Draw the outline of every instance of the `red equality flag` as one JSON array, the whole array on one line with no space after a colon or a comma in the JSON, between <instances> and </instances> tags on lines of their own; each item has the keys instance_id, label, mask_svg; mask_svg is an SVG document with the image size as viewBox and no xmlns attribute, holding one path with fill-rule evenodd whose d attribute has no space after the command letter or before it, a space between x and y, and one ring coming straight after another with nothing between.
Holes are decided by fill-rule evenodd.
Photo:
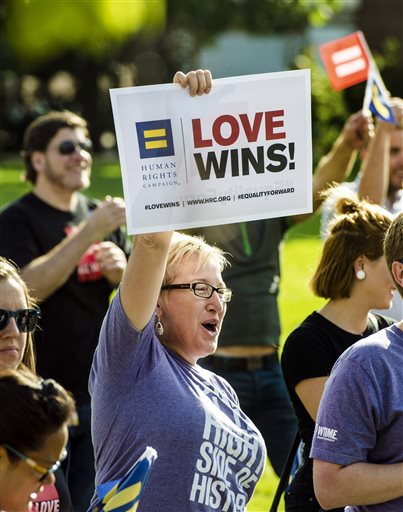
<instances>
[{"instance_id":1,"label":"red equality flag","mask_svg":"<svg viewBox=\"0 0 403 512\"><path fill-rule=\"evenodd\" d=\"M322 44L319 49L322 60L329 78L331 86L336 90L340 90L354 85L367 80L370 62L373 60L364 36L360 30L339 39Z\"/></svg>"}]
</instances>

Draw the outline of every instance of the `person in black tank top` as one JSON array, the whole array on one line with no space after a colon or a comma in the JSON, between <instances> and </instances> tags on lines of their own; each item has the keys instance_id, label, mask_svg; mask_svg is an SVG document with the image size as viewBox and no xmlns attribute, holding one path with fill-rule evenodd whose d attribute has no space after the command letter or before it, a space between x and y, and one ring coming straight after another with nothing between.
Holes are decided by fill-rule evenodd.
<instances>
[{"instance_id":1,"label":"person in black tank top","mask_svg":"<svg viewBox=\"0 0 403 512\"><path fill-rule=\"evenodd\" d=\"M321 508L315 497L313 487L312 462L309 456L319 402L332 367L340 355L355 342L392 324L392 319L370 313L370 309L390 307L394 286L383 253L383 239L392 219L390 214L380 206L361 201L352 193L347 197L336 198L337 214L330 227L330 233L324 244L321 259L310 284L315 294L329 300L322 308L308 316L288 337L284 346L281 361L287 387L299 423L301 462L285 494L286 512L319 512ZM335 189L331 189L327 195L336 194Z\"/></svg>"}]
</instances>

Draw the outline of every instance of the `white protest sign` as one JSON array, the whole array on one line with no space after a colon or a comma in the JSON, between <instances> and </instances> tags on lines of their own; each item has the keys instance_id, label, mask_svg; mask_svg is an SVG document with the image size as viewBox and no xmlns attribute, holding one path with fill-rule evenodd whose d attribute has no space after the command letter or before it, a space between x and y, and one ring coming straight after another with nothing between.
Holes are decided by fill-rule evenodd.
<instances>
[{"instance_id":1,"label":"white protest sign","mask_svg":"<svg viewBox=\"0 0 403 512\"><path fill-rule=\"evenodd\" d=\"M192 228L312 212L312 169L310 79L309 70L283 72L219 79L213 81L212 91L207 95L192 97L177 84L170 84L114 89L110 90L121 166L129 235L166 230Z\"/></svg>"}]
</instances>

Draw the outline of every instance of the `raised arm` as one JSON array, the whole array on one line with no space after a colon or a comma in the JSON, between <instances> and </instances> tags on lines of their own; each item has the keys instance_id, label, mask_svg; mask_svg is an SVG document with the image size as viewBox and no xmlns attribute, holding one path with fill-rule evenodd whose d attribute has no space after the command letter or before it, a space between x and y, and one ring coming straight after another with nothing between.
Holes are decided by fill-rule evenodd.
<instances>
[{"instance_id":1,"label":"raised arm","mask_svg":"<svg viewBox=\"0 0 403 512\"><path fill-rule=\"evenodd\" d=\"M372 128L370 119L362 114L362 110L349 117L344 126L341 133L334 143L330 152L325 156L320 161L313 177L313 188L314 210L320 205L321 201L319 195L330 183L335 182L339 183L345 180L351 172L355 160L357 156L357 151L363 148L368 141Z\"/></svg>"},{"instance_id":2,"label":"raised arm","mask_svg":"<svg viewBox=\"0 0 403 512\"><path fill-rule=\"evenodd\" d=\"M123 308L127 316L135 328L140 331L146 326L155 310L166 266L168 252L172 236L172 231L158 233L138 235L135 239L133 247L123 279L121 284L120 293Z\"/></svg>"},{"instance_id":3,"label":"raised arm","mask_svg":"<svg viewBox=\"0 0 403 512\"><path fill-rule=\"evenodd\" d=\"M330 152L321 159L313 176L312 188L313 196L313 213L318 209L322 202L321 193L333 182L339 183L346 180L350 174L359 150L366 145L372 130L371 120L363 114L361 110L348 118L340 134L334 143ZM307 218L312 214L306 214L293 217L294 222L300 222Z\"/></svg>"},{"instance_id":4,"label":"raised arm","mask_svg":"<svg viewBox=\"0 0 403 512\"><path fill-rule=\"evenodd\" d=\"M165 270L168 252L172 236L172 231L166 232L140 235L135 238L133 248L122 282L120 292L123 307L128 318L137 330L142 330L148 323L156 307ZM179 71L174 75L173 82L178 84L184 89L188 88L190 96L200 95L209 93L212 87L212 78L209 70L198 70L185 73Z\"/></svg>"},{"instance_id":5,"label":"raised arm","mask_svg":"<svg viewBox=\"0 0 403 512\"><path fill-rule=\"evenodd\" d=\"M389 186L390 160L392 139L392 135L396 128L394 124L385 122L378 119L376 124L375 135L371 140L368 148L368 152L362 166L362 170L359 191L360 198L366 199L378 204L384 205L387 198ZM397 126L402 126L403 118L403 101L399 98L393 98L392 103Z\"/></svg>"}]
</instances>

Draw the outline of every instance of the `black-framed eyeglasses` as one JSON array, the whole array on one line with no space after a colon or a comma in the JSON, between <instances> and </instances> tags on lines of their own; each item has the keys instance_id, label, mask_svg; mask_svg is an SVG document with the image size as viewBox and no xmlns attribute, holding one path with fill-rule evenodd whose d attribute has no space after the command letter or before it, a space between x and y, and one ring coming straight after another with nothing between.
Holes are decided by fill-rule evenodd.
<instances>
[{"instance_id":1,"label":"black-framed eyeglasses","mask_svg":"<svg viewBox=\"0 0 403 512\"><path fill-rule=\"evenodd\" d=\"M57 149L61 155L69 155L75 152L77 148L78 151L83 150L91 154L93 149L93 145L91 140L87 139L84 141L78 141L68 140L62 141L59 145Z\"/></svg>"},{"instance_id":2,"label":"black-framed eyeglasses","mask_svg":"<svg viewBox=\"0 0 403 512\"><path fill-rule=\"evenodd\" d=\"M60 468L61 464L66 458L68 453L66 449L64 449L61 456L59 460L57 461L51 466L47 468L39 464L34 460L32 458L28 457L12 447L8 444L4 444L5 448L13 453L19 458L26 463L37 472L41 475L38 482L43 482L49 474L53 474Z\"/></svg>"},{"instance_id":3,"label":"black-framed eyeglasses","mask_svg":"<svg viewBox=\"0 0 403 512\"><path fill-rule=\"evenodd\" d=\"M215 287L209 284L201 282L193 282L195 283L175 284L170 284L162 286L160 290L181 289L189 289L193 291L194 295L204 298L210 298L214 292L214 291L218 293L219 298L222 302L227 303L231 301L234 292L230 289L225 287Z\"/></svg>"},{"instance_id":4,"label":"black-framed eyeglasses","mask_svg":"<svg viewBox=\"0 0 403 512\"><path fill-rule=\"evenodd\" d=\"M14 317L16 322L17 327L20 332L30 332L34 331L38 322L41 317L41 312L39 308L32 308L15 310L13 311L5 309L0 308L0 331L6 328L11 318Z\"/></svg>"}]
</instances>

